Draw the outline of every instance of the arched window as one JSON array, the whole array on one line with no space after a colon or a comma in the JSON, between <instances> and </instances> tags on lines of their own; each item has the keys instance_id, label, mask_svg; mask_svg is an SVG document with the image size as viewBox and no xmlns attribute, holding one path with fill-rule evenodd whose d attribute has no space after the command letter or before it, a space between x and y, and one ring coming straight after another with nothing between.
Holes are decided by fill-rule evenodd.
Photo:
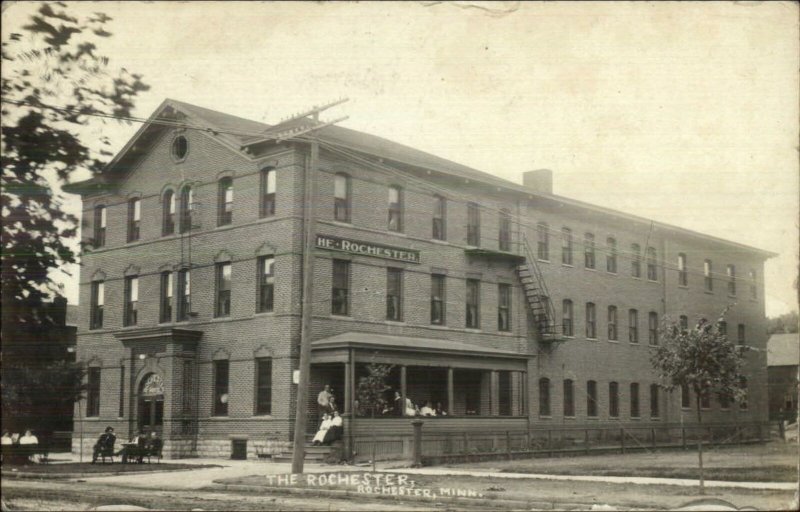
<instances>
[{"instance_id":1,"label":"arched window","mask_svg":"<svg viewBox=\"0 0 800 512\"><path fill-rule=\"evenodd\" d=\"M539 416L551 416L550 395L550 380L544 377L539 379Z\"/></svg>"},{"instance_id":2,"label":"arched window","mask_svg":"<svg viewBox=\"0 0 800 512\"><path fill-rule=\"evenodd\" d=\"M657 272L657 255L655 247L647 247L647 279L651 281L658 281Z\"/></svg>"},{"instance_id":3,"label":"arched window","mask_svg":"<svg viewBox=\"0 0 800 512\"><path fill-rule=\"evenodd\" d=\"M660 415L659 392L659 384L650 384L650 414L651 418L658 418Z\"/></svg>"},{"instance_id":4,"label":"arched window","mask_svg":"<svg viewBox=\"0 0 800 512\"><path fill-rule=\"evenodd\" d=\"M234 191L233 186L233 181L231 177L226 177L219 180L218 191L218 226L228 225L232 223Z\"/></svg>"},{"instance_id":5,"label":"arched window","mask_svg":"<svg viewBox=\"0 0 800 512\"><path fill-rule=\"evenodd\" d=\"M609 416L613 418L619 417L619 387L618 383L613 381L609 383Z\"/></svg>"},{"instance_id":6,"label":"arched window","mask_svg":"<svg viewBox=\"0 0 800 512\"><path fill-rule=\"evenodd\" d=\"M187 185L182 189L180 199L180 232L183 233L188 232L192 227L192 220L194 206L193 201L193 191L191 187Z\"/></svg>"},{"instance_id":7,"label":"arched window","mask_svg":"<svg viewBox=\"0 0 800 512\"><path fill-rule=\"evenodd\" d=\"M271 216L275 214L276 202L276 170L272 167L268 167L260 171L260 216L262 218Z\"/></svg>"},{"instance_id":8,"label":"arched window","mask_svg":"<svg viewBox=\"0 0 800 512\"><path fill-rule=\"evenodd\" d=\"M597 385L596 381L590 380L587 383L587 417L598 417L598 408Z\"/></svg>"},{"instance_id":9,"label":"arched window","mask_svg":"<svg viewBox=\"0 0 800 512\"><path fill-rule=\"evenodd\" d=\"M563 413L565 417L575 417L574 390L573 381L570 379L565 379L563 382Z\"/></svg>"},{"instance_id":10,"label":"arched window","mask_svg":"<svg viewBox=\"0 0 800 512\"><path fill-rule=\"evenodd\" d=\"M95 207L94 212L94 237L93 244L95 248L99 248L105 246L106 232L106 208L103 204Z\"/></svg>"},{"instance_id":11,"label":"arched window","mask_svg":"<svg viewBox=\"0 0 800 512\"><path fill-rule=\"evenodd\" d=\"M630 414L631 418L640 418L639 392L639 384L635 382L630 384Z\"/></svg>"},{"instance_id":12,"label":"arched window","mask_svg":"<svg viewBox=\"0 0 800 512\"><path fill-rule=\"evenodd\" d=\"M128 203L128 220L127 241L130 242L139 240L140 234L141 208L141 202L139 198L131 198Z\"/></svg>"},{"instance_id":13,"label":"arched window","mask_svg":"<svg viewBox=\"0 0 800 512\"><path fill-rule=\"evenodd\" d=\"M341 222L351 222L351 182L349 174L339 173L334 176L334 219Z\"/></svg>"},{"instance_id":14,"label":"arched window","mask_svg":"<svg viewBox=\"0 0 800 512\"><path fill-rule=\"evenodd\" d=\"M392 185L388 189L388 231L402 232L403 228L403 212L402 210L403 206L402 187Z\"/></svg>"},{"instance_id":15,"label":"arched window","mask_svg":"<svg viewBox=\"0 0 800 512\"><path fill-rule=\"evenodd\" d=\"M171 190L167 190L163 196L162 205L162 234L164 236L173 234L175 230L175 220L176 208L175 193Z\"/></svg>"}]
</instances>

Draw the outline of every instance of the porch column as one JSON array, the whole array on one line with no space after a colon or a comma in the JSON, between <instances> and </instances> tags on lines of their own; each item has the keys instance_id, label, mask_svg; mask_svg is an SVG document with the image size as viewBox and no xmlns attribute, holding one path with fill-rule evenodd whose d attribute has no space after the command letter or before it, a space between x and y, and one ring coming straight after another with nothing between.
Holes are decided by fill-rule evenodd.
<instances>
[{"instance_id":1,"label":"porch column","mask_svg":"<svg viewBox=\"0 0 800 512\"><path fill-rule=\"evenodd\" d=\"M401 371L400 376L401 384L400 382L401 390L401 416L405 416L406 402L406 396L407 374L407 367L403 364L400 369Z\"/></svg>"},{"instance_id":2,"label":"porch column","mask_svg":"<svg viewBox=\"0 0 800 512\"><path fill-rule=\"evenodd\" d=\"M499 376L498 371L492 370L490 374L490 415L495 416L499 415Z\"/></svg>"},{"instance_id":3,"label":"porch column","mask_svg":"<svg viewBox=\"0 0 800 512\"><path fill-rule=\"evenodd\" d=\"M353 353L352 349L348 349L348 358L345 364L345 379L344 408L343 413L354 415L355 413L353 406L355 384L354 379L354 368Z\"/></svg>"},{"instance_id":4,"label":"porch column","mask_svg":"<svg viewBox=\"0 0 800 512\"><path fill-rule=\"evenodd\" d=\"M454 370L452 367L448 367L447 372L447 414L451 417L454 413Z\"/></svg>"}]
</instances>

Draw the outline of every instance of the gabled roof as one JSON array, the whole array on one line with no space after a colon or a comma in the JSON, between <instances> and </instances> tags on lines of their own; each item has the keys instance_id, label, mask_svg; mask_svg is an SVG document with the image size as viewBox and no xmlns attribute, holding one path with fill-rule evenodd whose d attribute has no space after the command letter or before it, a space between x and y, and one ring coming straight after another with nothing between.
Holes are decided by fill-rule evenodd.
<instances>
[{"instance_id":1,"label":"gabled roof","mask_svg":"<svg viewBox=\"0 0 800 512\"><path fill-rule=\"evenodd\" d=\"M541 193L521 185L472 168L384 138L335 125L330 125L315 132L315 136L322 142L402 164L466 180L489 185L544 202L550 202L560 207L566 206L586 213L604 215L617 219L629 221L684 236L717 242L750 253L755 253L765 258L776 257L776 253L667 224L656 222L646 218L579 201L568 197ZM65 186L64 191L75 193L85 193L108 186L107 174L127 170L124 159L134 149L142 150L146 145L146 135L151 128L158 125L163 112L168 108L179 111L188 116L187 123L212 134L234 148L243 151L245 147L269 129L271 125L224 113L172 99L166 99L154 112L149 119L106 167L102 175L86 181Z\"/></svg>"},{"instance_id":2,"label":"gabled roof","mask_svg":"<svg viewBox=\"0 0 800 512\"><path fill-rule=\"evenodd\" d=\"M767 348L767 366L795 366L800 365L800 334L796 333L786 333L782 334L774 334L769 337Z\"/></svg>"}]
</instances>

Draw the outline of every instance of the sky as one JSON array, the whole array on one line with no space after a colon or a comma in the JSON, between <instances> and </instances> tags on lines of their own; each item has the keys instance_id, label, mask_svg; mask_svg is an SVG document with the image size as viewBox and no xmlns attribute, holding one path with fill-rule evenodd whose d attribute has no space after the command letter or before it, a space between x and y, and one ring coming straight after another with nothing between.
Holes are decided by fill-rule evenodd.
<instances>
[{"instance_id":1,"label":"sky","mask_svg":"<svg viewBox=\"0 0 800 512\"><path fill-rule=\"evenodd\" d=\"M268 123L345 96L350 101L330 111L328 117L350 116L342 126L382 136L518 183L524 171L541 168L554 170L554 193L780 253L765 265L767 315L797 310L798 228L799 176L798 151L800 40L796 2L616 2L600 3L522 2L292 3L270 2L84 2L70 5L74 12L102 11L112 17L101 51L110 57L110 65L142 74L151 88L139 98L134 114L146 118L167 97ZM4 34L23 24L38 2L4 3ZM122 125L98 127L119 150L139 127ZM71 304L77 302L77 273L62 279ZM79 201L71 197L66 206L79 214Z\"/></svg>"}]
</instances>

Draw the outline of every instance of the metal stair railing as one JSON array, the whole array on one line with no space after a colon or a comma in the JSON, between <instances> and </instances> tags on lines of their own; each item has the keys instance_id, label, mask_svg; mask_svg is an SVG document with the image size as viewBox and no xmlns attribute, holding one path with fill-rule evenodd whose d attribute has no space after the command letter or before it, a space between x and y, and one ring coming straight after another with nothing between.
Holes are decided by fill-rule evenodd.
<instances>
[{"instance_id":1,"label":"metal stair railing","mask_svg":"<svg viewBox=\"0 0 800 512\"><path fill-rule=\"evenodd\" d=\"M534 325L539 336L539 340L544 342L559 341L558 327L555 321L555 310L548 291L545 281L526 237L523 235L522 239L526 261L517 268L519 278L524 290L527 304L533 315Z\"/></svg>"}]
</instances>

